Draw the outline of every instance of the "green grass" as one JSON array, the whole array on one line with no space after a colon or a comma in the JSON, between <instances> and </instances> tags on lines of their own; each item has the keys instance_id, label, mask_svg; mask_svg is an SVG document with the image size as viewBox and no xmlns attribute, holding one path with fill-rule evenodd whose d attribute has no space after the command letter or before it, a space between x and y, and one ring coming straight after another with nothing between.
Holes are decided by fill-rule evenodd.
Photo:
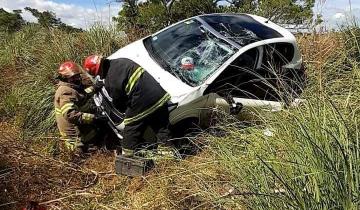
<instances>
[{"instance_id":1,"label":"green grass","mask_svg":"<svg viewBox=\"0 0 360 210\"><path fill-rule=\"evenodd\" d=\"M248 209L359 209L360 205L360 112L359 108L360 84L358 53L358 46L359 36L355 36L354 28L350 28L335 36L344 39L344 45L317 69L313 68L308 69L310 81L303 97L307 99L306 103L296 108L291 108L275 114L258 113L263 122L259 125L239 130L236 126L227 128L229 135L224 138L210 137L211 148L226 172L231 174L231 185L236 189L235 193L224 198L220 202L228 202L243 203ZM264 134L265 129L272 131L274 136L268 136Z\"/></svg>"},{"instance_id":2,"label":"green grass","mask_svg":"<svg viewBox=\"0 0 360 210\"><path fill-rule=\"evenodd\" d=\"M53 106L53 96L56 90L55 81L58 66L63 62L67 60L73 60L81 66L85 56L96 53L108 55L123 46L126 41L125 37L121 37L119 33L113 29L107 29L101 26L94 26L89 32L77 33L68 33L55 29L45 29L38 26L30 25L18 32L7 36L5 41L1 44L4 46L0 50L0 57L5 59L0 60L0 66L6 68L14 74L16 79L15 83L12 88L4 97L3 103L0 106L0 112L3 118L11 118L16 116L26 135L42 135L53 130L55 124Z\"/></svg>"},{"instance_id":3,"label":"green grass","mask_svg":"<svg viewBox=\"0 0 360 210\"><path fill-rule=\"evenodd\" d=\"M190 160L160 166L137 186L138 182L120 178L115 182L108 183L106 178L101 178L98 184L87 190L97 195L96 203L93 198L64 200L62 204L78 209L95 209L120 208L126 206L138 208L145 204L149 209L204 208L220 208L231 209L243 207L250 209L359 209L360 195L360 83L359 54L360 30L357 26L344 28L341 32L308 36L301 44L306 64L309 81L303 95L307 102L298 107L291 108L275 113L263 111L255 112L258 121L245 123L253 126L244 128L242 121L228 125L224 122L227 135L222 137L205 135L208 143L204 153ZM69 34L55 29L51 30L40 28L36 26L28 26L13 35L0 33L0 72L13 72L11 85L7 85L10 78L1 79L2 100L0 104L1 120L15 120L23 129L24 137L44 135L54 130L53 94L55 90L54 79L58 65L63 61L71 59L81 64L86 55L96 53L108 55L122 46L128 41L114 30L96 26L88 32ZM271 131L273 136L264 135L265 130Z\"/></svg>"}]
</instances>

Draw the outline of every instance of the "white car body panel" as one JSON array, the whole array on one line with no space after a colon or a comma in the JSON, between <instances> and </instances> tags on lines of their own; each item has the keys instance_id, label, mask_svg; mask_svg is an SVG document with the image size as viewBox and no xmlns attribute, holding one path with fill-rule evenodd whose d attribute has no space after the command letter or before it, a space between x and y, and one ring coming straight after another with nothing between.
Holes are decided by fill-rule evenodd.
<instances>
[{"instance_id":1,"label":"white car body panel","mask_svg":"<svg viewBox=\"0 0 360 210\"><path fill-rule=\"evenodd\" d=\"M201 85L197 87L192 87L186 84L165 70L151 58L143 43L145 38L132 43L120 49L107 58L109 59L126 58L132 60L141 66L154 77L157 82L171 95L171 101L180 105L185 104L203 95L204 92L208 86L210 84L238 57L243 53L250 49L267 44L283 42L294 44L295 49L297 49L296 39L289 31L262 17L254 15L248 15L256 20L266 26L275 30L280 33L283 37L263 40L247 45L241 48L229 59L224 63ZM278 110L283 105L279 102L248 99L242 99L236 98L237 102L241 102L246 106L258 106L263 105L268 106L272 109ZM298 50L295 50L293 60L284 67L299 69L302 63L301 56ZM191 19L192 18L176 23L154 34L155 35L173 26Z\"/></svg>"},{"instance_id":2,"label":"white car body panel","mask_svg":"<svg viewBox=\"0 0 360 210\"><path fill-rule=\"evenodd\" d=\"M174 103L178 103L182 101L187 95L197 89L188 85L184 83L168 72L166 71L153 60L150 56L148 52L145 48L143 44L143 38L125 47L120 49L110 56L107 59L127 58L137 63L144 68L147 72L151 74L154 78L171 96L171 101Z\"/></svg>"}]
</instances>

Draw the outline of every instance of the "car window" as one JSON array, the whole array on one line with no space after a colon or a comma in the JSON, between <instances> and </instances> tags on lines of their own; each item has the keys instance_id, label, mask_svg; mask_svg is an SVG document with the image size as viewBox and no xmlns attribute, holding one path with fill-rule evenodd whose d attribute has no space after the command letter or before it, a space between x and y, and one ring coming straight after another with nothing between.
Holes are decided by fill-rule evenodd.
<instances>
[{"instance_id":1,"label":"car window","mask_svg":"<svg viewBox=\"0 0 360 210\"><path fill-rule=\"evenodd\" d=\"M144 40L145 47L153 58L165 69L178 78L187 84L193 86L197 86L201 84L238 50L230 44L215 36L198 21L194 19L192 19L185 22L183 22ZM194 68L185 70L182 65L183 60L187 58L192 62Z\"/></svg>"},{"instance_id":2,"label":"car window","mask_svg":"<svg viewBox=\"0 0 360 210\"><path fill-rule=\"evenodd\" d=\"M241 46L244 46L257 41L267 39L282 37L282 35L276 31L258 22L251 17L247 15L204 15L206 16L201 16L201 20L202 19L222 35L237 43Z\"/></svg>"},{"instance_id":3,"label":"car window","mask_svg":"<svg viewBox=\"0 0 360 210\"><path fill-rule=\"evenodd\" d=\"M283 68L283 66L291 61L294 54L294 46L289 43L272 43L247 50L234 60L209 86L206 90L204 94L215 92L224 97L229 97L227 96L242 98L276 101L283 99L287 100L287 97L292 97L292 94L297 94L301 89L304 76L302 71Z\"/></svg>"},{"instance_id":4,"label":"car window","mask_svg":"<svg viewBox=\"0 0 360 210\"><path fill-rule=\"evenodd\" d=\"M269 77L268 73L262 69L258 69L256 68L260 52L257 48L252 48L242 54L231 63L209 86L206 90L204 94L215 92L224 97L229 97L227 96L236 97L253 99L268 100L276 100L272 91L272 87L269 84L267 80Z\"/></svg>"}]
</instances>

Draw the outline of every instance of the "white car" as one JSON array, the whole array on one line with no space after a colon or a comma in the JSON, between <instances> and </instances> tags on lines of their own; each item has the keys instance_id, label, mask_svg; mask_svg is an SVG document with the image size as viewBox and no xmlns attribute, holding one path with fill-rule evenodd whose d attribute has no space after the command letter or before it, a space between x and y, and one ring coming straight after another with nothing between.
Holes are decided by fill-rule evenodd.
<instances>
[{"instance_id":1,"label":"white car","mask_svg":"<svg viewBox=\"0 0 360 210\"><path fill-rule=\"evenodd\" d=\"M202 99L208 100L207 95L212 97L214 102L204 103L194 107L202 108L219 104L225 107L231 107L231 104L241 103L243 107L266 106L272 109L280 109L283 103L292 102L301 93L305 74L299 49L293 34L265 18L248 14L209 14L193 17L179 22L149 36L128 45L111 55L107 59L127 58L136 62L152 75L171 96L171 102L177 105L177 110L184 110L171 115L171 121L173 125L189 116L178 117L180 112L184 112L190 104L198 103ZM182 66L184 59L193 65L192 70L186 70ZM200 116L199 112L194 111L193 117Z\"/></svg>"},{"instance_id":2,"label":"white car","mask_svg":"<svg viewBox=\"0 0 360 210\"><path fill-rule=\"evenodd\" d=\"M293 79L297 80L303 78L304 74L301 55L295 37L287 30L262 17L246 14L208 14L194 17L174 24L150 36L130 44L111 55L108 59L127 58L136 62L149 72L172 97L172 102L183 105L207 93L216 92L222 95L231 94L237 102L242 102L241 98L272 101L276 101L280 98L274 93L274 89L278 79L284 78L284 73L295 73L285 79ZM193 57L196 69L190 72L181 69L181 60L185 57ZM294 88L297 92L301 87L300 83L298 87Z\"/></svg>"}]
</instances>

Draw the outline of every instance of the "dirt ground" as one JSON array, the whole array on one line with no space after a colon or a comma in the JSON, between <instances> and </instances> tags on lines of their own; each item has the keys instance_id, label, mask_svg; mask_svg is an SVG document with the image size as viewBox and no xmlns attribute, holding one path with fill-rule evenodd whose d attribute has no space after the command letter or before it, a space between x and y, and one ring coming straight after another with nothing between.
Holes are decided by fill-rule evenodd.
<instances>
[{"instance_id":1,"label":"dirt ground","mask_svg":"<svg viewBox=\"0 0 360 210\"><path fill-rule=\"evenodd\" d=\"M44 145L28 142L19 138L18 129L6 123L0 123L0 176L0 209L19 209L25 206L27 202L32 201L44 202L48 205L55 204L65 198L86 195L86 190L98 182L99 177L107 177L109 180L113 178L118 179L113 170L114 154L110 152L97 152L87 159L82 163L77 163L69 162L66 156L52 157L46 152Z\"/></svg>"},{"instance_id":2,"label":"dirt ground","mask_svg":"<svg viewBox=\"0 0 360 210\"><path fill-rule=\"evenodd\" d=\"M223 187L228 178L217 165L216 161L210 161L211 154L204 153L178 162L166 161L160 164L145 177L130 178L116 175L114 168L115 154L110 151L96 151L82 162L70 160L68 155L64 154L53 157L51 154L48 141L55 141L51 137L40 139L22 139L18 128L2 121L0 128L0 209L18 210L26 206L29 201L36 201L44 205L48 209L125 209L190 209L197 206L201 209L223 209L212 203L213 197L220 196L228 191ZM224 209L233 209L232 206Z\"/></svg>"}]
</instances>

